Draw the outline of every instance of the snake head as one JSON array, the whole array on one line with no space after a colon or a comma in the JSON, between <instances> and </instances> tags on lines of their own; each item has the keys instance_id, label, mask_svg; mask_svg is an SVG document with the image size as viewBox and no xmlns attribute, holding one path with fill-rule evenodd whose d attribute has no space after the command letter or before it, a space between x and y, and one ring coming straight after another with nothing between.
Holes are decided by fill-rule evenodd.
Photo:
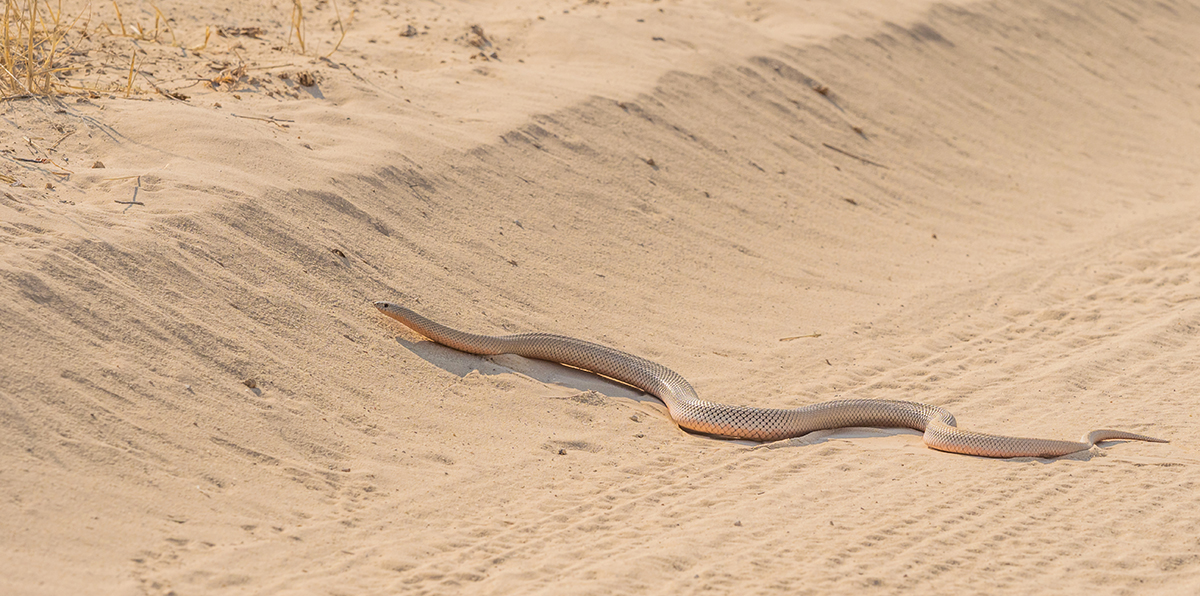
<instances>
[{"instance_id":1,"label":"snake head","mask_svg":"<svg viewBox=\"0 0 1200 596\"><path fill-rule=\"evenodd\" d=\"M424 320L421 316L407 308L396 303L385 301L376 301L372 303L380 312L411 327L418 321Z\"/></svg>"}]
</instances>

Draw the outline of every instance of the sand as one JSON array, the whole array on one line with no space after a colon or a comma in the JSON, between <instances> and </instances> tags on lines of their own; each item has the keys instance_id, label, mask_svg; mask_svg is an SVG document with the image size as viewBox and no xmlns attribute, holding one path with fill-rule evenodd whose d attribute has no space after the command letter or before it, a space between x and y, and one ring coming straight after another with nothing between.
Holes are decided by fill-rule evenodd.
<instances>
[{"instance_id":1,"label":"sand","mask_svg":"<svg viewBox=\"0 0 1200 596\"><path fill-rule=\"evenodd\" d=\"M0 586L2 594L950 594L1200 593L1200 226L1199 9L1188 2L1017 0L1010 2L489 2L366 0L308 6L305 54L289 38L290 6L220 0L204 8L161 4L180 45L93 33L74 77L96 93L3 101L2 173L17 181L0 192ZM1118 428L1171 439L1171 444L1120 442L1056 460L979 458L930 451L913 430L848 428L766 445L687 434L653 397L588 373L513 356L475 357L430 343L374 311L371 300L399 301L443 322L478 333L556 332L605 343L673 367L711 401L781 408L846 397L915 400L948 408L965 429L1069 440L1095 428ZM150 6L124 5L124 22L153 22ZM108 6L94 8L89 27L118 26ZM135 88L126 84L131 53L139 52Z\"/></svg>"}]
</instances>

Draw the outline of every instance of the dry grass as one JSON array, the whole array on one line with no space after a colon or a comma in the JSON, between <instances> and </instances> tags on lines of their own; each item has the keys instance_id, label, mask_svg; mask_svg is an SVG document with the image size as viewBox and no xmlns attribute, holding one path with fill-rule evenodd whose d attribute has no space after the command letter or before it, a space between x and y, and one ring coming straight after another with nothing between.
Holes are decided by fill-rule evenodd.
<instances>
[{"instance_id":1,"label":"dry grass","mask_svg":"<svg viewBox=\"0 0 1200 596\"><path fill-rule=\"evenodd\" d=\"M292 37L295 37L299 46L301 54L304 54L306 50L305 33L303 10L301 0L293 0L292 17L291 21L292 25L289 35L289 44Z\"/></svg>"},{"instance_id":2,"label":"dry grass","mask_svg":"<svg viewBox=\"0 0 1200 596\"><path fill-rule=\"evenodd\" d=\"M120 29L119 35L106 24L103 24L109 35L113 36L126 37L142 41L150 41L162 43L159 37L161 33L160 27L172 36L170 45L175 46L179 45L167 19L153 2L148 2L155 14L155 18L152 32L148 27L142 26L140 22L134 21L127 30L122 13L117 2L113 0L112 4L117 16Z\"/></svg>"},{"instance_id":3,"label":"dry grass","mask_svg":"<svg viewBox=\"0 0 1200 596\"><path fill-rule=\"evenodd\" d=\"M0 99L65 94L123 93L126 97L144 92L135 86L135 79L143 75L138 69L143 60L136 55L139 51L133 43L128 49L108 45L100 61L87 55L104 39L128 39L135 43L148 42L173 47L183 47L168 19L153 1L147 1L152 13L143 13L143 20L153 17L153 23L140 21L123 13L117 0L109 0L115 13L115 23L110 18L92 27L90 21L94 11L91 5L67 19L62 6L63 0L0 0L5 3L0 60ZM303 0L292 0L291 28L288 34L288 43L294 39L302 55L314 46L307 37ZM123 60L121 81L80 80L80 74L112 70L114 59ZM337 26L341 36L326 57L337 51L347 34L337 1L333 0ZM188 49L197 56L207 48L212 30L206 26L203 42ZM223 72L215 88L229 85L228 78L244 74L245 65L242 72ZM175 99L182 98L151 83L155 90ZM265 32L258 28L245 28L254 30L256 39ZM240 28L234 34L244 34Z\"/></svg>"},{"instance_id":4,"label":"dry grass","mask_svg":"<svg viewBox=\"0 0 1200 596\"><path fill-rule=\"evenodd\" d=\"M334 47L325 57L328 58L335 52L336 52L344 40L346 35L346 32L342 17L336 0L332 0L332 1L337 19L336 21L340 31L340 37Z\"/></svg>"},{"instance_id":5,"label":"dry grass","mask_svg":"<svg viewBox=\"0 0 1200 596\"><path fill-rule=\"evenodd\" d=\"M304 13L302 0L293 0L291 20L291 28L289 32L288 43L295 38L301 54L305 54L307 49L307 35L305 30ZM341 15L337 0L332 0L336 16L336 23L340 32L340 36L333 48L325 57L329 57L339 49L346 36L345 23Z\"/></svg>"},{"instance_id":6,"label":"dry grass","mask_svg":"<svg viewBox=\"0 0 1200 596\"><path fill-rule=\"evenodd\" d=\"M70 24L64 24L61 3L56 8L47 0L27 0L23 3L18 0L5 0L5 13L2 28L3 47L0 56L0 97L9 98L20 96L55 94L59 81L58 74L69 69L58 62L69 49L62 47L68 32L78 24L79 14Z\"/></svg>"},{"instance_id":7,"label":"dry grass","mask_svg":"<svg viewBox=\"0 0 1200 596\"><path fill-rule=\"evenodd\" d=\"M79 23L83 17L91 12L87 10L80 11L70 22L65 22L62 0L52 4L50 0L4 0L5 7L0 54L0 97L50 96L62 93L87 92L89 88L69 83L66 76L77 66L71 64L74 47L67 43L68 37L74 37L76 45L88 39L88 23ZM170 35L172 45L176 45L175 35L166 18L153 3L149 3L155 14L153 30L136 21L127 27L119 6L113 1L121 33L114 32L107 24L100 24L111 36L158 42L164 32ZM129 74L124 88L126 97L133 91L135 57L131 52Z\"/></svg>"}]
</instances>

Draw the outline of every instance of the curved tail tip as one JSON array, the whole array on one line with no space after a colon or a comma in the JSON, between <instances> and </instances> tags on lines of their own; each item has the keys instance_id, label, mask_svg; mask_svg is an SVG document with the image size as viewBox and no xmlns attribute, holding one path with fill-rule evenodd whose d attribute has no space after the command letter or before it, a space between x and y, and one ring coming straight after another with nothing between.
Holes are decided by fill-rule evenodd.
<instances>
[{"instance_id":1,"label":"curved tail tip","mask_svg":"<svg viewBox=\"0 0 1200 596\"><path fill-rule=\"evenodd\" d=\"M1083 441L1094 445L1103 441L1116 440L1133 440L1157 443L1169 443L1169 440L1152 437L1149 436L1108 429L1102 429L1091 432L1084 436Z\"/></svg>"}]
</instances>

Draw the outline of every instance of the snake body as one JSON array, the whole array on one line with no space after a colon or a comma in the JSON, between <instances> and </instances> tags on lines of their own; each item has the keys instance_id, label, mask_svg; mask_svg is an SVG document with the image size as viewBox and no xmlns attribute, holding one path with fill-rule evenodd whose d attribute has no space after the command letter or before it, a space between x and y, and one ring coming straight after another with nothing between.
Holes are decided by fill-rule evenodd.
<instances>
[{"instance_id":1,"label":"snake body","mask_svg":"<svg viewBox=\"0 0 1200 596\"><path fill-rule=\"evenodd\" d=\"M693 387L679 374L659 364L613 348L567 336L539 333L498 336L470 334L439 324L395 303L380 301L373 303L380 311L433 341L454 349L479 355L512 354L559 363L593 372L625 383L654 395L665 404L672 419L682 428L699 433L759 441L771 441L800 436L817 430L850 427L910 428L924 433L923 440L928 447L945 452L1000 458L1019 457L1056 457L1089 449L1098 442L1115 439L1163 442L1167 441L1129 432L1105 429L1090 432L1078 441L1009 437L957 429L955 416L940 407L909 401L862 399L835 400L793 409L760 408L720 404L700 399Z\"/></svg>"}]
</instances>

